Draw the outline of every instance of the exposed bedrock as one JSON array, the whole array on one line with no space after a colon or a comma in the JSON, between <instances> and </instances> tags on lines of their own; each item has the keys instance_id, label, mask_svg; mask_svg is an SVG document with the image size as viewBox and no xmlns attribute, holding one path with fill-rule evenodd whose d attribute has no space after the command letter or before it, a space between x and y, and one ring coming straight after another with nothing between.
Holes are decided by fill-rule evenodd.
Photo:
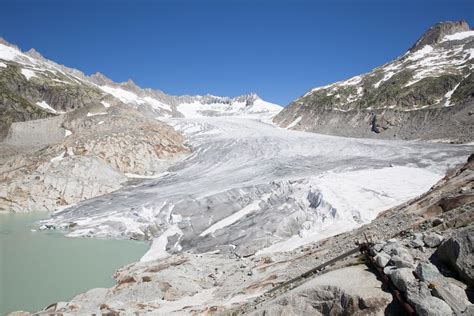
<instances>
[{"instance_id":1,"label":"exposed bedrock","mask_svg":"<svg viewBox=\"0 0 474 316\"><path fill-rule=\"evenodd\" d=\"M190 151L183 144L185 138L168 125L155 120L146 118L134 109L118 105L107 110L102 107L88 107L51 118L13 123L5 140L0 143L0 211L18 212L27 211L53 211L54 209L117 190L127 181L127 176L144 176L160 173Z\"/></svg>"},{"instance_id":2,"label":"exposed bedrock","mask_svg":"<svg viewBox=\"0 0 474 316\"><path fill-rule=\"evenodd\" d=\"M437 250L436 255L441 261L450 266L453 270L457 272L460 278L472 287L474 287L474 225L467 227L459 230L450 238L442 243L440 247Z\"/></svg>"},{"instance_id":3,"label":"exposed bedrock","mask_svg":"<svg viewBox=\"0 0 474 316\"><path fill-rule=\"evenodd\" d=\"M301 130L325 134L349 137L415 140L433 140L443 142L465 143L474 141L474 102L455 107L424 109L413 111L399 111L390 109L370 110L351 110L346 112L316 107L288 107L285 114L281 114L275 118L275 122L283 127L287 127L297 119L301 117L291 129Z\"/></svg>"}]
</instances>

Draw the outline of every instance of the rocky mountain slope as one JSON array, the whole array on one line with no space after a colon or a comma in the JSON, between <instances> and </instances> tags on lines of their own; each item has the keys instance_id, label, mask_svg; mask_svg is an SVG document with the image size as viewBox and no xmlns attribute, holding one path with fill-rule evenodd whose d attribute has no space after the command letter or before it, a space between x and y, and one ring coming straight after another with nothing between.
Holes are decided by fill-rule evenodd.
<instances>
[{"instance_id":1,"label":"rocky mountain slope","mask_svg":"<svg viewBox=\"0 0 474 316\"><path fill-rule=\"evenodd\" d=\"M293 102L274 118L274 122L285 128L345 136L366 137L392 139L415 139L462 142L470 142L474 140L474 33L465 21L438 23L428 30L404 55L369 72L349 79L313 89Z\"/></svg>"}]
</instances>

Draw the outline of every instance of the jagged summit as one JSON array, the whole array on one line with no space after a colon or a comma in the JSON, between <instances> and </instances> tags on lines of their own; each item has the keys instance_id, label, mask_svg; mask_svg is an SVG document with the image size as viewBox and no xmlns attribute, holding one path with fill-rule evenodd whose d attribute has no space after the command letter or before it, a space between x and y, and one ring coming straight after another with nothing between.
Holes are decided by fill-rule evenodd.
<instances>
[{"instance_id":1,"label":"jagged summit","mask_svg":"<svg viewBox=\"0 0 474 316\"><path fill-rule=\"evenodd\" d=\"M433 26L424 33L418 40L409 50L410 52L414 52L420 49L426 45L430 45L437 44L442 41L445 36L450 35L457 33L469 31L470 29L468 24L464 19L459 21L447 21L438 23Z\"/></svg>"},{"instance_id":2,"label":"jagged summit","mask_svg":"<svg viewBox=\"0 0 474 316\"><path fill-rule=\"evenodd\" d=\"M46 60L36 49L32 48L25 53L25 54L33 58L44 61Z\"/></svg>"},{"instance_id":3,"label":"jagged summit","mask_svg":"<svg viewBox=\"0 0 474 316\"><path fill-rule=\"evenodd\" d=\"M114 82L109 78L103 74L99 72L96 72L90 76L90 79L94 82L100 85L112 83Z\"/></svg>"}]
</instances>

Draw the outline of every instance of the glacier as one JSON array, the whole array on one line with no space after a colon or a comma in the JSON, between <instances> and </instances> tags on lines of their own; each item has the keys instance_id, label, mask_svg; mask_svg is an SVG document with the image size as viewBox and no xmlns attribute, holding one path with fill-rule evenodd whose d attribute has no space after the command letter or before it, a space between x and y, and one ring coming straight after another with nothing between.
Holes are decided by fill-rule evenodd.
<instances>
[{"instance_id":1,"label":"glacier","mask_svg":"<svg viewBox=\"0 0 474 316\"><path fill-rule=\"evenodd\" d=\"M440 144L411 141L393 141L344 138L284 129L271 124L272 110L251 114L241 113L209 117L192 112L184 113L184 118L160 118L185 135L193 153L154 178L135 178L118 191L88 200L58 211L41 223L69 228L68 237L98 237L147 240L153 241L151 248L142 260L147 261L165 257L183 251L195 253L219 252L244 257L254 254L292 250L305 244L355 228L374 219L379 212L409 200L426 191L442 177L448 168L463 160L472 150L472 146Z\"/></svg>"}]
</instances>

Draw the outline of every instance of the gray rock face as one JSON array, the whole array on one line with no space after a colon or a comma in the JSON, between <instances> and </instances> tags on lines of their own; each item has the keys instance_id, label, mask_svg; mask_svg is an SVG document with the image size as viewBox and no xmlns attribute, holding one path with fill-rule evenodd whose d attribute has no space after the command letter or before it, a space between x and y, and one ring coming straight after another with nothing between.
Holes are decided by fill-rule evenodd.
<instances>
[{"instance_id":1,"label":"gray rock face","mask_svg":"<svg viewBox=\"0 0 474 316\"><path fill-rule=\"evenodd\" d=\"M0 211L19 212L45 210L49 211L119 189L128 179L125 174L145 176L162 172L172 163L189 151L183 144L184 138L169 126L155 120L148 119L138 112L124 106L116 105L113 110L90 113L93 109L77 110L52 118L14 123L5 141L0 144L0 151L4 148L14 149L12 153L0 158Z\"/></svg>"},{"instance_id":2,"label":"gray rock face","mask_svg":"<svg viewBox=\"0 0 474 316\"><path fill-rule=\"evenodd\" d=\"M449 305L441 299L438 298L431 295L431 293L426 282L410 282L407 287L406 296L409 303L414 306L417 314L426 316L433 315L452 315L452 311Z\"/></svg>"},{"instance_id":3,"label":"gray rock face","mask_svg":"<svg viewBox=\"0 0 474 316\"><path fill-rule=\"evenodd\" d=\"M415 308L418 315L423 316L441 316L452 315L452 310L447 303L440 299L436 297L431 296L427 296L421 301L415 301Z\"/></svg>"},{"instance_id":4,"label":"gray rock face","mask_svg":"<svg viewBox=\"0 0 474 316\"><path fill-rule=\"evenodd\" d=\"M65 129L61 126L64 118L61 116L57 116L49 118L23 122L16 122L12 124L4 141L4 143L12 146L29 147L45 146L60 142L64 139Z\"/></svg>"},{"instance_id":5,"label":"gray rock face","mask_svg":"<svg viewBox=\"0 0 474 316\"><path fill-rule=\"evenodd\" d=\"M376 262L379 267L383 268L387 265L390 260L390 256L384 253L380 253L375 256L375 258Z\"/></svg>"},{"instance_id":6,"label":"gray rock face","mask_svg":"<svg viewBox=\"0 0 474 316\"><path fill-rule=\"evenodd\" d=\"M425 245L423 239L423 235L419 233L420 234L415 234L409 242L410 247L416 248L420 248L424 246Z\"/></svg>"},{"instance_id":7,"label":"gray rock face","mask_svg":"<svg viewBox=\"0 0 474 316\"><path fill-rule=\"evenodd\" d=\"M474 286L474 225L471 225L463 229L458 230L452 237L442 243L438 248L435 254L437 255L439 259L450 266L455 271L459 274L459 277L471 286Z\"/></svg>"},{"instance_id":8,"label":"gray rock face","mask_svg":"<svg viewBox=\"0 0 474 316\"><path fill-rule=\"evenodd\" d=\"M414 267L413 263L404 259L397 255L393 255L390 260L393 265L397 268L409 268L413 269Z\"/></svg>"},{"instance_id":9,"label":"gray rock face","mask_svg":"<svg viewBox=\"0 0 474 316\"><path fill-rule=\"evenodd\" d=\"M392 274L391 272L390 277L395 286L402 292L406 292L409 285L409 283L415 283L416 281L415 277L414 277L412 272L413 270L409 268L399 268L401 269L396 269Z\"/></svg>"},{"instance_id":10,"label":"gray rock face","mask_svg":"<svg viewBox=\"0 0 474 316\"><path fill-rule=\"evenodd\" d=\"M67 157L59 161L47 162L40 164L34 172L20 176L17 175L10 179L0 183L0 211L16 212L35 211L53 211L60 207L117 190L127 179L124 175L109 166L103 161L99 159L91 157Z\"/></svg>"},{"instance_id":11,"label":"gray rock face","mask_svg":"<svg viewBox=\"0 0 474 316\"><path fill-rule=\"evenodd\" d=\"M413 52L420 49L426 45L431 45L439 43L445 36L461 32L469 31L470 30L469 26L465 20L461 20L459 21L453 21L441 22L436 24L429 29L416 43L411 49L409 50Z\"/></svg>"},{"instance_id":12,"label":"gray rock face","mask_svg":"<svg viewBox=\"0 0 474 316\"><path fill-rule=\"evenodd\" d=\"M446 282L441 274L438 270L433 264L424 262L420 262L417 266L415 272L418 278L422 281L430 283L437 283L442 284L446 283Z\"/></svg>"}]
</instances>

